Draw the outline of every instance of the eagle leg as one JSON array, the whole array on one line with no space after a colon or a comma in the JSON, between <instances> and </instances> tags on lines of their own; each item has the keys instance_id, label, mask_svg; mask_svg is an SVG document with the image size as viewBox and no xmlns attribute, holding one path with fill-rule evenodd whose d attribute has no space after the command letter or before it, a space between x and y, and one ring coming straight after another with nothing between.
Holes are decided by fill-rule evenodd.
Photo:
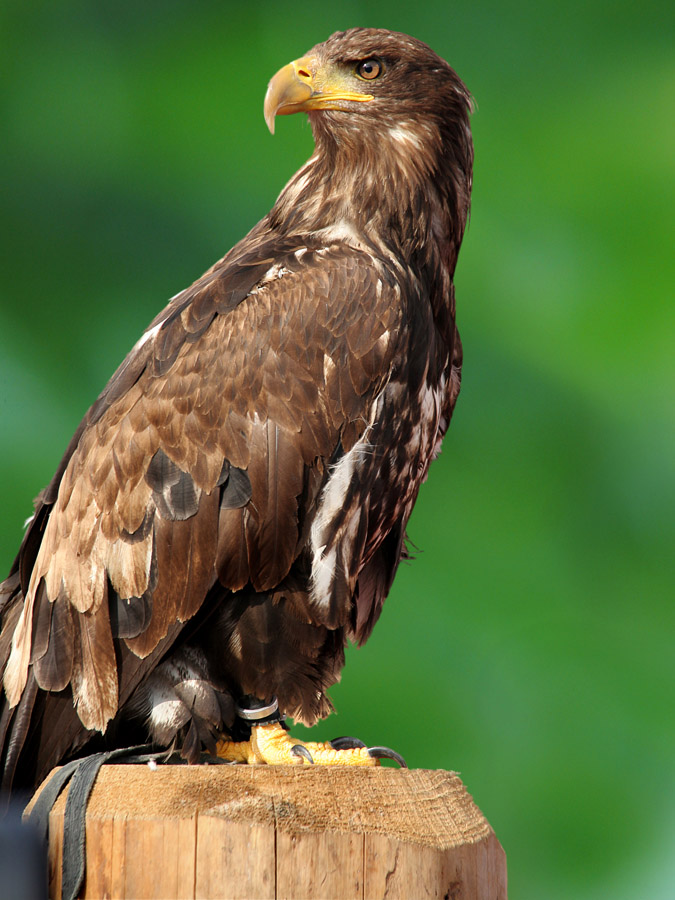
<instances>
[{"instance_id":1,"label":"eagle leg","mask_svg":"<svg viewBox=\"0 0 675 900\"><path fill-rule=\"evenodd\" d=\"M229 761L249 764L290 765L316 764L321 765L344 765L375 766L380 764L380 759L387 758L394 760L403 768L407 767L404 759L396 752L384 747L369 748L360 740L350 737L339 737L330 742L304 742L293 738L284 725L276 697L269 701L247 695L236 705L236 712L240 720L250 728L250 740L237 741L223 740L217 743L216 753L219 758Z\"/></svg>"}]
</instances>

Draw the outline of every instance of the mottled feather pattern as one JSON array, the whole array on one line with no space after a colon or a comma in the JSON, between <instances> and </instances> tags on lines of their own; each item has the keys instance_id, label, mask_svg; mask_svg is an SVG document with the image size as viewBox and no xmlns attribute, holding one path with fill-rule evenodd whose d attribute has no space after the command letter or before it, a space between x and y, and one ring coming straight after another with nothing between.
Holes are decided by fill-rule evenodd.
<instances>
[{"instance_id":1,"label":"mottled feather pattern","mask_svg":"<svg viewBox=\"0 0 675 900\"><path fill-rule=\"evenodd\" d=\"M289 573L298 540L298 498L302 492L304 467L320 456L329 456L336 443L335 423L363 430L362 399L379 389L393 345L379 343L384 331L394 332L403 312L392 302L385 304L367 338L359 337L360 310L357 301L365 287L357 253L346 248L333 248L322 254L322 267L309 282L310 292L356 298L352 306L321 304L310 318L303 305L308 289L305 273L313 274L314 253L306 253L284 277L268 281L225 316L214 316L198 343L184 341L164 375L144 373L134 389L111 406L109 430L105 413L85 431L67 469L33 574L36 585L44 576L51 602L71 602L78 611L98 610L106 597L107 579L119 598L141 597L147 590L153 558L160 572L162 602L144 633L126 641L141 657L152 651L172 621L189 618L178 593L188 591L194 524L181 529L177 523L193 519L204 524L195 533L218 535L215 495L225 460L236 469L243 463L253 489L245 524L248 565L247 577L258 590L270 590ZM206 370L213 373L215 383L235 383L225 406L222 395L205 394L200 412L198 383ZM102 730L116 712L109 689L110 704L99 703L102 718L84 723ZM358 354L380 356L376 380L359 364ZM274 401L288 411L285 428L268 419ZM167 346L160 331L149 349L163 354ZM215 575L214 560L199 581L208 588ZM324 356L337 360L324 383ZM145 523L147 534L143 540L131 541L124 538L139 531ZM259 349L251 347L250 334L264 336ZM237 574L231 587L241 587L243 573ZM309 337L300 347L297 332ZM198 417L201 426L192 429L189 423ZM348 601L346 585L338 602ZM215 512L201 511L201 500ZM154 508L154 529L147 527ZM303 418L310 418L310 428L303 428ZM162 411L170 402L174 414ZM326 406L319 401L323 386ZM357 277L356 291L349 281Z\"/></svg>"},{"instance_id":2,"label":"mottled feather pattern","mask_svg":"<svg viewBox=\"0 0 675 900\"><path fill-rule=\"evenodd\" d=\"M182 730L188 759L233 722L233 697L277 695L284 711L309 724L332 709L325 690L339 678L347 636L363 643L374 626L404 550L405 523L449 423L461 380L461 347L455 326L453 273L468 212L472 156L468 126L469 94L450 68L419 41L389 32L359 29L333 37L312 51L329 61L383 55L389 78L373 104L357 104L347 113L328 110L309 113L318 150L282 192L272 211L222 259L157 315L83 419L50 485L41 494L11 575L0 590L0 657L7 700L0 715L4 784L10 784L17 767L28 782L88 741L94 732L118 733L128 719L160 697L168 718L150 713L151 733L165 741ZM20 762L24 740L35 749Z\"/></svg>"}]
</instances>

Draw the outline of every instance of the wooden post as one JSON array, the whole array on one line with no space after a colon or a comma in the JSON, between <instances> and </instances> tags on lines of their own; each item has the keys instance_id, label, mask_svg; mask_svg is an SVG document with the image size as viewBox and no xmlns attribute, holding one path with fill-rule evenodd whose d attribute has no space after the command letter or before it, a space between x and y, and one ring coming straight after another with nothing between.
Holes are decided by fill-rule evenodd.
<instances>
[{"instance_id":1,"label":"wooden post","mask_svg":"<svg viewBox=\"0 0 675 900\"><path fill-rule=\"evenodd\" d=\"M246 898L252 900L271 898L330 898L334 900L380 900L384 898L441 898L448 900L506 900L506 859L498 839L455 773L441 771L295 766L170 766L112 765L102 767L88 805L86 833L86 878L81 898ZM59 900L63 820L66 790L50 815L50 896Z\"/></svg>"}]
</instances>

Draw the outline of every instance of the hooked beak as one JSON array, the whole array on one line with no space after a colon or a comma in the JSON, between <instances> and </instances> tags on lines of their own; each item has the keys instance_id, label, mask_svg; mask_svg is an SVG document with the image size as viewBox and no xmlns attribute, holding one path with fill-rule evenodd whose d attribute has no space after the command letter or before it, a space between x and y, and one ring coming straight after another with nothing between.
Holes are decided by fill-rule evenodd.
<instances>
[{"instance_id":1,"label":"hooked beak","mask_svg":"<svg viewBox=\"0 0 675 900\"><path fill-rule=\"evenodd\" d=\"M264 117L270 132L274 135L275 116L325 109L338 109L347 110L351 102L367 102L374 99L373 95L354 91L350 76L332 65L323 66L317 57L303 57L288 64L278 71L269 83L264 104Z\"/></svg>"}]
</instances>

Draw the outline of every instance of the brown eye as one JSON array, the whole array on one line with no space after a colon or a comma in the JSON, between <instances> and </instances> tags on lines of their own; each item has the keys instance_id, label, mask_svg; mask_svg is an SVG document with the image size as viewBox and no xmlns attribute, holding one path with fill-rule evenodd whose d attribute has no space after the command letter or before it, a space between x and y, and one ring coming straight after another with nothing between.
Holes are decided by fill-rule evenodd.
<instances>
[{"instance_id":1,"label":"brown eye","mask_svg":"<svg viewBox=\"0 0 675 900\"><path fill-rule=\"evenodd\" d=\"M361 62L357 65L356 74L360 77L367 80L372 80L378 78L382 71L382 64L376 59L372 58Z\"/></svg>"}]
</instances>

